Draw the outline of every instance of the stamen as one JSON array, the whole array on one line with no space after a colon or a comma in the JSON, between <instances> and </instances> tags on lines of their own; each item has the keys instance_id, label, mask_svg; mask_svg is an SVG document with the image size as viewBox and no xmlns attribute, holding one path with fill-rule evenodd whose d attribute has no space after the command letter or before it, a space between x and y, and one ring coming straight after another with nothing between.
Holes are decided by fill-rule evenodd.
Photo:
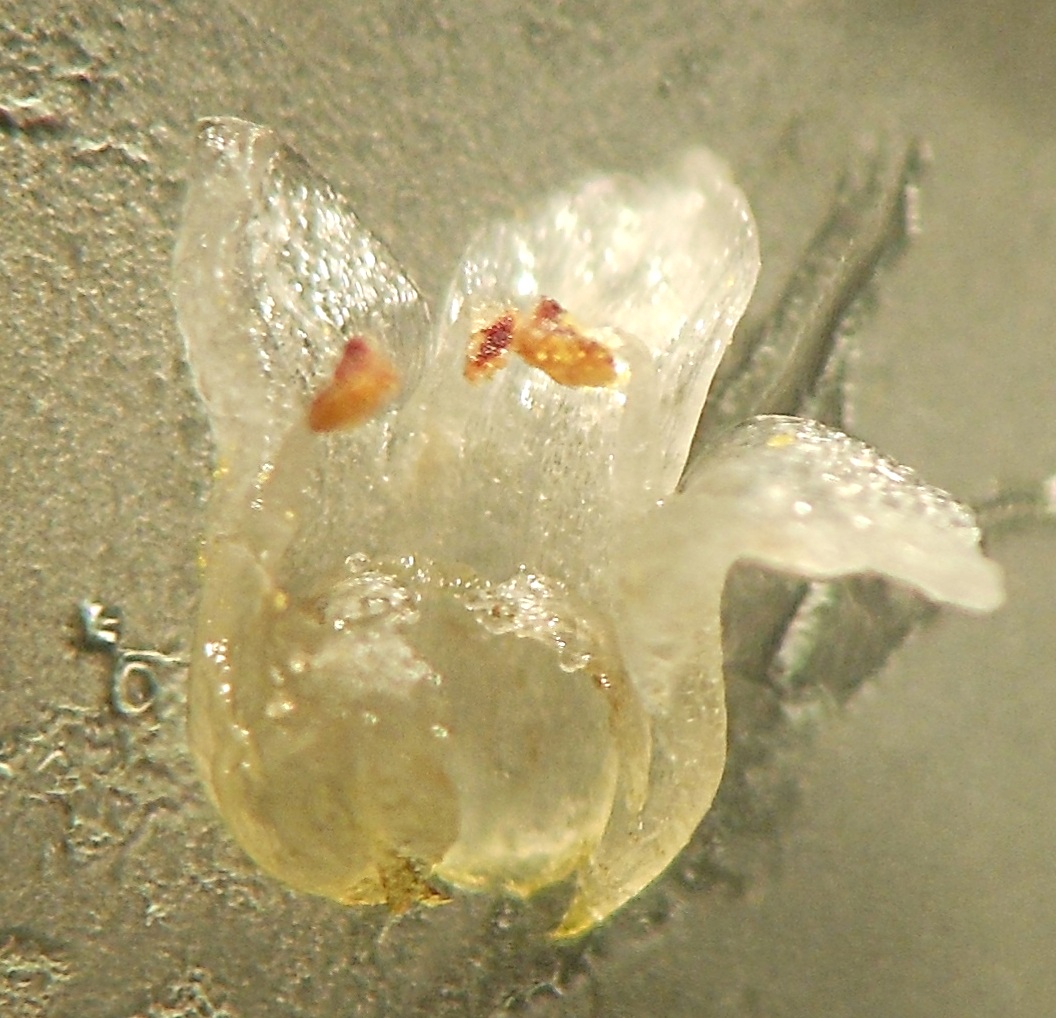
<instances>
[{"instance_id":1,"label":"stamen","mask_svg":"<svg viewBox=\"0 0 1056 1018\"><path fill-rule=\"evenodd\" d=\"M363 336L355 335L348 340L330 381L313 399L308 412L308 425L313 432L327 432L361 424L376 415L394 398L399 388L399 373L389 358L371 346Z\"/></svg>"},{"instance_id":2,"label":"stamen","mask_svg":"<svg viewBox=\"0 0 1056 1018\"><path fill-rule=\"evenodd\" d=\"M505 363L507 349L512 350L528 364L541 370L559 384L574 387L602 387L614 384L618 375L616 360L610 346L587 335L556 300L543 296L530 316L513 309L504 311L492 321L471 335L464 372L466 378L474 382L492 377Z\"/></svg>"}]
</instances>

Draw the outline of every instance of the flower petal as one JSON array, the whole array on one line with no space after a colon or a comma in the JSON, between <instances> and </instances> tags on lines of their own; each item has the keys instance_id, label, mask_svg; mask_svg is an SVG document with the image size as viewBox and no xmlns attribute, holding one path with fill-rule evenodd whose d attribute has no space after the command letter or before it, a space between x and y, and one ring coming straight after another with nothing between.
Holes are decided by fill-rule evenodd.
<instances>
[{"instance_id":1,"label":"flower petal","mask_svg":"<svg viewBox=\"0 0 1056 1018\"><path fill-rule=\"evenodd\" d=\"M174 257L174 298L192 369L205 402L229 483L252 478L292 423L305 411L309 397L328 381L351 335L362 334L397 366L405 394L415 383L427 358L429 334L428 312L416 289L381 243L362 226L346 202L271 130L232 117L201 121L191 162L185 210Z\"/></svg>"},{"instance_id":2,"label":"flower petal","mask_svg":"<svg viewBox=\"0 0 1056 1018\"><path fill-rule=\"evenodd\" d=\"M681 498L732 524L728 539L739 556L818 580L856 573L877 573L913 588L933 600L984 613L998 607L1004 598L1000 567L983 556L979 546L980 534L971 512L948 495L859 441L816 422L787 417L755 417L712 448L686 480Z\"/></svg>"},{"instance_id":3,"label":"flower petal","mask_svg":"<svg viewBox=\"0 0 1056 1018\"><path fill-rule=\"evenodd\" d=\"M573 935L603 918L658 876L687 841L711 803L722 770L725 747L719 609L726 572L737 559L748 559L819 580L857 573L877 573L914 588L930 598L976 611L994 610L1004 599L1000 568L983 556L972 514L947 495L853 438L817 423L789 417L757 417L713 445L689 473L682 491L649 514L625 543L616 626L624 663L651 719L652 749L648 794L640 810L629 809L618 795L611 822L587 870L560 932Z\"/></svg>"},{"instance_id":4,"label":"flower petal","mask_svg":"<svg viewBox=\"0 0 1056 1018\"><path fill-rule=\"evenodd\" d=\"M754 287L759 265L758 243L749 205L718 158L702 148L689 154L675 172L642 181L617 175L589 180L575 192L556 197L526 217L489 227L469 245L448 301L448 321L442 357L461 358L474 315L483 307L529 307L543 295L557 300L588 329L610 328L638 338L648 350L658 379L652 441L658 472L658 494L672 490L680 474L710 381Z\"/></svg>"}]
</instances>

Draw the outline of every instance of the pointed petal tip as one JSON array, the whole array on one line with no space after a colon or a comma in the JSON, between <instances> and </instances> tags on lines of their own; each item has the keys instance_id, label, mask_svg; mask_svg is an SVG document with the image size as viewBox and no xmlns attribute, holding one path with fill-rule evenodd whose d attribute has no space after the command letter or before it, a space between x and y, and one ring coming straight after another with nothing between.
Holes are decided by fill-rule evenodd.
<instances>
[{"instance_id":1,"label":"pointed petal tip","mask_svg":"<svg viewBox=\"0 0 1056 1018\"><path fill-rule=\"evenodd\" d=\"M972 565L969 575L964 576L966 581L947 593L942 599L947 603L973 614L989 614L1001 608L1007 599L1003 570L1000 565L991 559L984 557L980 548L977 560Z\"/></svg>"},{"instance_id":2,"label":"pointed petal tip","mask_svg":"<svg viewBox=\"0 0 1056 1018\"><path fill-rule=\"evenodd\" d=\"M551 939L558 941L568 941L582 936L603 920L607 915L600 914L589 906L583 891L578 890L560 924L550 934Z\"/></svg>"}]
</instances>

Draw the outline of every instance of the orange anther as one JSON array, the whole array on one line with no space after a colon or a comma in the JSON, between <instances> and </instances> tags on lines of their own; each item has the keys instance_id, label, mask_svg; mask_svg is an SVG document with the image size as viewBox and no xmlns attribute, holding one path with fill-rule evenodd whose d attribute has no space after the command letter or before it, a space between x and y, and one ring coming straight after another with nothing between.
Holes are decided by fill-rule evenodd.
<instances>
[{"instance_id":1,"label":"orange anther","mask_svg":"<svg viewBox=\"0 0 1056 1018\"><path fill-rule=\"evenodd\" d=\"M601 387L613 384L617 378L617 364L611 349L604 343L587 335L569 316L557 301L544 296L530 316L512 309L504 311L486 325L472 333L468 347L464 373L467 380L476 381L491 377L505 362L507 350L512 350L528 364L541 370L559 384L576 387Z\"/></svg>"},{"instance_id":2,"label":"orange anther","mask_svg":"<svg viewBox=\"0 0 1056 1018\"><path fill-rule=\"evenodd\" d=\"M308 412L308 424L313 432L326 432L357 425L373 417L393 399L399 389L399 373L387 356L372 347L364 337L356 335L349 339L330 381L313 399Z\"/></svg>"}]
</instances>

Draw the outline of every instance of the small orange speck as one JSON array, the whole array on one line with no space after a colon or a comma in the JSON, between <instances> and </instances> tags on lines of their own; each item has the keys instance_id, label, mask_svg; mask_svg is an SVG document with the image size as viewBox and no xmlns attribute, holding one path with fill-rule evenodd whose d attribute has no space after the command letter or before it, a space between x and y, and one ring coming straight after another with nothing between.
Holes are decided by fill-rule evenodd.
<instances>
[{"instance_id":1,"label":"small orange speck","mask_svg":"<svg viewBox=\"0 0 1056 1018\"><path fill-rule=\"evenodd\" d=\"M363 336L353 336L348 341L329 383L315 395L308 412L308 424L313 432L326 432L357 425L373 417L395 397L399 387L399 374L389 358L371 346Z\"/></svg>"}]
</instances>

